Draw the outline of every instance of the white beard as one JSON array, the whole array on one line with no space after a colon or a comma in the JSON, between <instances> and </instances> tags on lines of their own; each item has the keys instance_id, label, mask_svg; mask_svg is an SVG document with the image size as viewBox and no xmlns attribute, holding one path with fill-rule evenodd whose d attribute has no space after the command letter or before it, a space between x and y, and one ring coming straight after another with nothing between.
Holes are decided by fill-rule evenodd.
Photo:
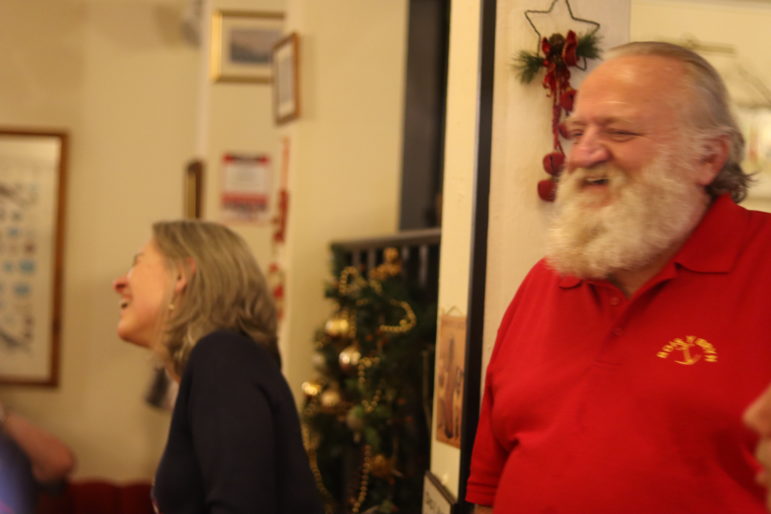
<instances>
[{"instance_id":1,"label":"white beard","mask_svg":"<svg viewBox=\"0 0 771 514\"><path fill-rule=\"evenodd\" d=\"M581 168L562 174L557 193L557 213L550 226L547 238L547 261L557 272L582 278L607 279L619 270L638 270L653 262L657 257L680 246L698 223L706 208L709 198L702 187L689 180L688 159L673 146L668 149L662 149L655 160L632 176L613 165L600 165L587 169ZM586 177L607 177L608 189L603 195L581 189Z\"/></svg>"}]
</instances>

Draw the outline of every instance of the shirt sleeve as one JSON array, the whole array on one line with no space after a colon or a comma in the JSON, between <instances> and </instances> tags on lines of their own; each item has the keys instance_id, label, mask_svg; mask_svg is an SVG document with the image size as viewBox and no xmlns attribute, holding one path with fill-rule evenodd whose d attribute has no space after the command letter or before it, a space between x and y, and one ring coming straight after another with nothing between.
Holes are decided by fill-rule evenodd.
<instances>
[{"instance_id":1,"label":"shirt sleeve","mask_svg":"<svg viewBox=\"0 0 771 514\"><path fill-rule=\"evenodd\" d=\"M483 506L492 506L498 486L501 474L509 454L508 450L499 443L493 431L493 412L495 404L494 377L495 361L499 358L506 334L515 317L518 302L522 294L522 285L508 307L499 327L494 348L486 372L482 402L472 455L469 478L467 482L466 501ZM523 282L524 285L533 274L532 270Z\"/></svg>"},{"instance_id":2,"label":"shirt sleeve","mask_svg":"<svg viewBox=\"0 0 771 514\"><path fill-rule=\"evenodd\" d=\"M493 504L500 476L507 457L507 452L497 441L493 433L491 423L491 416L494 400L494 396L490 386L490 381L486 379L479 421L473 449L469 478L467 484L466 501L476 504L489 506Z\"/></svg>"},{"instance_id":3,"label":"shirt sleeve","mask_svg":"<svg viewBox=\"0 0 771 514\"><path fill-rule=\"evenodd\" d=\"M255 355L224 338L211 345L204 339L191 357L189 364L192 380L188 413L194 450L200 470L207 513L216 514L250 512L277 513L276 486L275 424L270 399L259 369L274 364L255 362Z\"/></svg>"}]
</instances>

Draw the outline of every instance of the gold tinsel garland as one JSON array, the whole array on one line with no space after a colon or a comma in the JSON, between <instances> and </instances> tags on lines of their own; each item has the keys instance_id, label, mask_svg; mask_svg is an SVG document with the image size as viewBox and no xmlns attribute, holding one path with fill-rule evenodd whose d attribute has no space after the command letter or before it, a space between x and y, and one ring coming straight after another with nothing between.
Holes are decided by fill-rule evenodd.
<instances>
[{"instance_id":1,"label":"gold tinsel garland","mask_svg":"<svg viewBox=\"0 0 771 514\"><path fill-rule=\"evenodd\" d=\"M355 266L344 267L337 281L337 291L342 296L348 296L366 287L370 287L376 294L383 294L382 281L400 274L402 270L398 250L388 247L384 252L385 262L370 271L367 281ZM335 338L343 337L352 340L352 344L345 349L348 354L344 360L346 364L355 366L360 387L366 383L366 373L368 369L379 364L381 357L375 356L354 355L361 347L356 339L357 329L356 313L346 309L342 309L325 323L325 331L328 336ZM311 436L311 429L305 420L314 415L320 408L330 412L330 406L324 406L317 388L303 384L304 390L317 392L309 400L303 412L302 433L312 472L318 488L325 502L325 512L332 512L335 498L325 485L318 464L316 449L319 442ZM362 461L359 476L358 486L352 490L352 495L348 500L353 514L358 514L367 497L373 465L372 446L366 443L362 450ZM376 331L387 336L407 333L416 326L417 318L411 305L407 301L389 300L390 304L401 309L404 313L396 325L379 324ZM383 399L385 386L381 381L370 399L364 399L359 403L364 413L372 413ZM376 457L378 473L399 474L393 467L393 460L379 453ZM348 403L340 401L332 410L341 413L354 407ZM371 302L365 298L360 298L355 302L358 308ZM316 341L318 349L326 345L322 341ZM387 339L381 339L379 346L387 342Z\"/></svg>"}]
</instances>

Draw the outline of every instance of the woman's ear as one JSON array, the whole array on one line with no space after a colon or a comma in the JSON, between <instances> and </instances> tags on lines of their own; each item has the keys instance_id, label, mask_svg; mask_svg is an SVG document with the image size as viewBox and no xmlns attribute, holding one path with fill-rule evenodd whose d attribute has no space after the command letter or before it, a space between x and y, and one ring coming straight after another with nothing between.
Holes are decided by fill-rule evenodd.
<instances>
[{"instance_id":1,"label":"woman's ear","mask_svg":"<svg viewBox=\"0 0 771 514\"><path fill-rule=\"evenodd\" d=\"M181 293L186 287L189 281L190 277L192 277L196 270L195 262L192 257L189 257L184 260L184 265L178 267L175 279L174 292L177 294Z\"/></svg>"}]
</instances>

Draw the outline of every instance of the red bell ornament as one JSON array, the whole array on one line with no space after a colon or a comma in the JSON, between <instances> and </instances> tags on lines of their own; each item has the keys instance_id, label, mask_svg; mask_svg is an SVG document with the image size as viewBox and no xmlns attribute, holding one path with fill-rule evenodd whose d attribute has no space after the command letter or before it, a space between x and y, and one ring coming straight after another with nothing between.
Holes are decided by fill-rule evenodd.
<instances>
[{"instance_id":1,"label":"red bell ornament","mask_svg":"<svg viewBox=\"0 0 771 514\"><path fill-rule=\"evenodd\" d=\"M548 202L553 202L556 197L556 182L552 179L545 179L538 182L537 186L538 190L538 194L541 199Z\"/></svg>"},{"instance_id":2,"label":"red bell ornament","mask_svg":"<svg viewBox=\"0 0 771 514\"><path fill-rule=\"evenodd\" d=\"M566 112L570 112L573 110L574 102L577 91L571 87L569 85L562 93L559 100L560 105Z\"/></svg>"},{"instance_id":3,"label":"red bell ornament","mask_svg":"<svg viewBox=\"0 0 771 514\"><path fill-rule=\"evenodd\" d=\"M557 151L545 155L543 159L543 168L549 175L553 176L557 176L561 171L565 161L565 155L562 153Z\"/></svg>"}]
</instances>

